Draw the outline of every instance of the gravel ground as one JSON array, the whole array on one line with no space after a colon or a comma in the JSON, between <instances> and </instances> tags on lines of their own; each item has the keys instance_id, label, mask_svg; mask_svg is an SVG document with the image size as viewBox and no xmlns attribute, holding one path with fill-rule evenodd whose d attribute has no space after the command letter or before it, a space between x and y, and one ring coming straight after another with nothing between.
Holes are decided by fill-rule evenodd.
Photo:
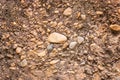
<instances>
[{"instance_id":1,"label":"gravel ground","mask_svg":"<svg viewBox=\"0 0 120 80\"><path fill-rule=\"evenodd\" d=\"M120 80L120 0L0 0L0 80Z\"/></svg>"}]
</instances>

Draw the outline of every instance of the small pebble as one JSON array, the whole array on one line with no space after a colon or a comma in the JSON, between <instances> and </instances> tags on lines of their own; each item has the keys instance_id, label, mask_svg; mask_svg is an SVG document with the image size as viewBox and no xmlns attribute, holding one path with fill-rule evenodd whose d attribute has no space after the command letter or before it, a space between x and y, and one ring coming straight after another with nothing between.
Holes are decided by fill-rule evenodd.
<instances>
[{"instance_id":1,"label":"small pebble","mask_svg":"<svg viewBox=\"0 0 120 80\"><path fill-rule=\"evenodd\" d=\"M101 15L104 13L101 11L96 11L96 14Z\"/></svg>"},{"instance_id":2,"label":"small pebble","mask_svg":"<svg viewBox=\"0 0 120 80\"><path fill-rule=\"evenodd\" d=\"M57 22L55 21L51 21L50 23L51 27L56 27L57 26Z\"/></svg>"},{"instance_id":3,"label":"small pebble","mask_svg":"<svg viewBox=\"0 0 120 80\"><path fill-rule=\"evenodd\" d=\"M111 27L110 28L115 31L120 31L120 25L114 24L109 26Z\"/></svg>"},{"instance_id":4,"label":"small pebble","mask_svg":"<svg viewBox=\"0 0 120 80\"><path fill-rule=\"evenodd\" d=\"M64 10L63 15L64 15L68 16L72 14L72 10L69 6L68 8Z\"/></svg>"},{"instance_id":5,"label":"small pebble","mask_svg":"<svg viewBox=\"0 0 120 80\"><path fill-rule=\"evenodd\" d=\"M66 43L64 43L62 47L63 49L67 48L69 44L68 43L67 41Z\"/></svg>"},{"instance_id":6,"label":"small pebble","mask_svg":"<svg viewBox=\"0 0 120 80\"><path fill-rule=\"evenodd\" d=\"M34 29L32 32L31 30L31 34L35 36L37 36L37 33Z\"/></svg>"},{"instance_id":7,"label":"small pebble","mask_svg":"<svg viewBox=\"0 0 120 80\"><path fill-rule=\"evenodd\" d=\"M27 64L28 64L26 59L25 59L20 62L20 66L23 67L27 66Z\"/></svg>"},{"instance_id":8,"label":"small pebble","mask_svg":"<svg viewBox=\"0 0 120 80\"><path fill-rule=\"evenodd\" d=\"M50 52L52 51L54 47L53 44L49 44L47 47L47 51Z\"/></svg>"},{"instance_id":9,"label":"small pebble","mask_svg":"<svg viewBox=\"0 0 120 80\"><path fill-rule=\"evenodd\" d=\"M80 36L77 37L77 41L80 45L84 40L84 38Z\"/></svg>"},{"instance_id":10,"label":"small pebble","mask_svg":"<svg viewBox=\"0 0 120 80\"><path fill-rule=\"evenodd\" d=\"M2 36L2 39L6 39L10 37L10 34L6 33L5 32Z\"/></svg>"},{"instance_id":11,"label":"small pebble","mask_svg":"<svg viewBox=\"0 0 120 80\"><path fill-rule=\"evenodd\" d=\"M98 65L98 69L103 70L104 70L104 67L100 65Z\"/></svg>"},{"instance_id":12,"label":"small pebble","mask_svg":"<svg viewBox=\"0 0 120 80\"><path fill-rule=\"evenodd\" d=\"M81 13L81 17L84 21L86 19L86 15L82 14Z\"/></svg>"},{"instance_id":13,"label":"small pebble","mask_svg":"<svg viewBox=\"0 0 120 80\"><path fill-rule=\"evenodd\" d=\"M59 13L59 11L57 10L55 10L54 13Z\"/></svg>"},{"instance_id":14,"label":"small pebble","mask_svg":"<svg viewBox=\"0 0 120 80\"><path fill-rule=\"evenodd\" d=\"M36 54L40 57L44 57L46 55L46 51L45 50L41 52L39 52Z\"/></svg>"},{"instance_id":15,"label":"small pebble","mask_svg":"<svg viewBox=\"0 0 120 80\"><path fill-rule=\"evenodd\" d=\"M15 50L17 48L18 44L14 44L13 47Z\"/></svg>"},{"instance_id":16,"label":"small pebble","mask_svg":"<svg viewBox=\"0 0 120 80\"><path fill-rule=\"evenodd\" d=\"M67 39L67 37L59 33L55 32L53 33L51 33L48 38L48 41L52 43L62 43L66 41Z\"/></svg>"},{"instance_id":17,"label":"small pebble","mask_svg":"<svg viewBox=\"0 0 120 80\"><path fill-rule=\"evenodd\" d=\"M77 43L78 42L71 42L69 46L70 49L74 49L76 47Z\"/></svg>"},{"instance_id":18,"label":"small pebble","mask_svg":"<svg viewBox=\"0 0 120 80\"><path fill-rule=\"evenodd\" d=\"M80 29L83 27L83 24L75 23L74 22L74 27Z\"/></svg>"},{"instance_id":19,"label":"small pebble","mask_svg":"<svg viewBox=\"0 0 120 80\"><path fill-rule=\"evenodd\" d=\"M17 47L16 49L16 53L21 53L22 49L21 47Z\"/></svg>"},{"instance_id":20,"label":"small pebble","mask_svg":"<svg viewBox=\"0 0 120 80\"><path fill-rule=\"evenodd\" d=\"M79 11L77 14L77 18L79 18L81 14Z\"/></svg>"},{"instance_id":21,"label":"small pebble","mask_svg":"<svg viewBox=\"0 0 120 80\"><path fill-rule=\"evenodd\" d=\"M88 56L88 60L92 61L93 60L95 59L91 56Z\"/></svg>"}]
</instances>

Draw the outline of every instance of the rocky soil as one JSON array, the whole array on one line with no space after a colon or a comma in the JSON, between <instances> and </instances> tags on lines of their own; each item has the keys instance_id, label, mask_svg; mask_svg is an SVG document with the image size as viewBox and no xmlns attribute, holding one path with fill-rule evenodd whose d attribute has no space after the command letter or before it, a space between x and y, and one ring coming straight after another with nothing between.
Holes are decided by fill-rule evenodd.
<instances>
[{"instance_id":1,"label":"rocky soil","mask_svg":"<svg viewBox=\"0 0 120 80\"><path fill-rule=\"evenodd\" d=\"M0 0L0 80L120 80L120 0Z\"/></svg>"}]
</instances>

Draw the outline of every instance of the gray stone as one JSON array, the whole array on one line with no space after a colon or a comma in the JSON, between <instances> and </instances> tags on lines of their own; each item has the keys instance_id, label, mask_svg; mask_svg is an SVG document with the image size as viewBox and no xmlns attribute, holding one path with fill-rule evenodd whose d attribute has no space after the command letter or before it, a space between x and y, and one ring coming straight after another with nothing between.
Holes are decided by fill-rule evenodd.
<instances>
[{"instance_id":1,"label":"gray stone","mask_svg":"<svg viewBox=\"0 0 120 80\"><path fill-rule=\"evenodd\" d=\"M54 47L53 44L49 44L47 47L47 51L50 52L52 51Z\"/></svg>"}]
</instances>

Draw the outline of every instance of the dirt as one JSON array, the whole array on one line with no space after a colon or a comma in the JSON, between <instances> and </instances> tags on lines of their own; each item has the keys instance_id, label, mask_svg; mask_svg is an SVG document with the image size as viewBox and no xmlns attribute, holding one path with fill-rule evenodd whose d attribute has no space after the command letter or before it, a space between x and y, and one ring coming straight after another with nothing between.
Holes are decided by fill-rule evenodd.
<instances>
[{"instance_id":1,"label":"dirt","mask_svg":"<svg viewBox=\"0 0 120 80\"><path fill-rule=\"evenodd\" d=\"M0 80L120 80L120 31L115 29L115 31L110 28L110 25L115 25L120 26L120 0L0 0ZM60 43L49 42L48 40L49 34L56 32L60 35L64 36L65 40L64 42ZM56 40L62 39L58 35ZM60 40L63 41L64 39Z\"/></svg>"}]
</instances>

